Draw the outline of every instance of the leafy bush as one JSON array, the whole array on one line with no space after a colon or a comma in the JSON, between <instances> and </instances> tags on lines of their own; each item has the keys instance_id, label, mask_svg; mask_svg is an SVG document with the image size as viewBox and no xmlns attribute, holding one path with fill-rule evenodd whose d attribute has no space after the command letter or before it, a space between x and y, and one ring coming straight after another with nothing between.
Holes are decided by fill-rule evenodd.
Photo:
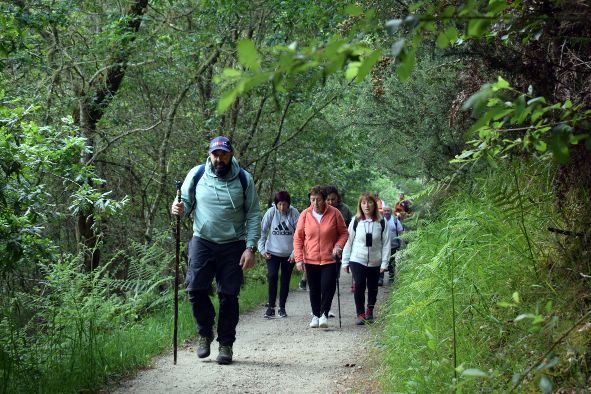
<instances>
[{"instance_id":1,"label":"leafy bush","mask_svg":"<svg viewBox=\"0 0 591 394\"><path fill-rule=\"evenodd\" d=\"M576 287L564 278L547 272L548 262L558 258L550 235L545 229L552 219L548 212L553 203L546 187L550 169L537 164L517 169L506 168L489 174L471 185L466 185L442 205L437 218L427 225L417 228L414 241L404 250L399 279L388 307L384 339L385 368L382 382L387 391L421 392L464 391L505 391L519 385L538 387L543 391L550 391L554 384L569 388L584 387L590 371L584 362L589 342L572 331L582 321L571 306L578 302Z\"/></svg>"}]
</instances>

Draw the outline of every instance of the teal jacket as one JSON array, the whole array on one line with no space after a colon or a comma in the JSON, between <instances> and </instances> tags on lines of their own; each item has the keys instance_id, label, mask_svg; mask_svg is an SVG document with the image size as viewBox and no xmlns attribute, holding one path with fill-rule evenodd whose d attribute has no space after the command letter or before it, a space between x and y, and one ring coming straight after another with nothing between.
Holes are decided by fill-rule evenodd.
<instances>
[{"instance_id":1,"label":"teal jacket","mask_svg":"<svg viewBox=\"0 0 591 394\"><path fill-rule=\"evenodd\" d=\"M248 185L244 192L239 177L240 168L237 160L233 157L230 171L223 179L215 175L211 168L211 162L209 157L205 164L205 172L196 186L193 179L199 166L192 168L186 176L181 189L181 196L184 203L184 211L186 216L195 201L195 207L193 213L193 235L217 243L227 243L242 240L246 240L247 247L256 246L261 231L260 224L259 201L252 175L245 171ZM191 200L189 190L195 189L195 200Z\"/></svg>"}]
</instances>

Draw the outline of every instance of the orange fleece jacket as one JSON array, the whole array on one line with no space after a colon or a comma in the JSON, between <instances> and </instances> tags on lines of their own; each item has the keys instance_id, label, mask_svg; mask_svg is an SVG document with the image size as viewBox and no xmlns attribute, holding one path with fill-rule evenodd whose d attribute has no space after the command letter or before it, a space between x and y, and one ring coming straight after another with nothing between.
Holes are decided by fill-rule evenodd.
<instances>
[{"instance_id":1,"label":"orange fleece jacket","mask_svg":"<svg viewBox=\"0 0 591 394\"><path fill-rule=\"evenodd\" d=\"M303 262L310 264L321 265L335 263L332 253L334 246L338 245L343 249L348 237L348 231L343 218L339 210L331 206L327 205L324 213L319 224L312 214L312 207L309 207L302 212L298 221L294 237L294 257L296 262Z\"/></svg>"}]
</instances>

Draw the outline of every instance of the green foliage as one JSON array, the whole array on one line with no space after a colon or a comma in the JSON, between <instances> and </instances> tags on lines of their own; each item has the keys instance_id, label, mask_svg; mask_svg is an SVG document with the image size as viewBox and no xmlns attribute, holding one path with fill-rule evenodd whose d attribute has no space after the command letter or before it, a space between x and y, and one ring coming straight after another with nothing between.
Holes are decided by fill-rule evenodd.
<instances>
[{"instance_id":1,"label":"green foliage","mask_svg":"<svg viewBox=\"0 0 591 394\"><path fill-rule=\"evenodd\" d=\"M4 102L0 105L0 236L4 241L0 247L0 276L9 273L17 267L29 267L39 260L54 259L53 254L57 253L51 240L46 235L46 224L68 213L56 210L49 195L51 187L58 181L63 189L73 194L65 199L71 203L70 210L74 213L83 206L91 205L97 209L97 218L113 216L121 210L127 200L115 201L109 198L109 192L100 192L82 181L93 177L96 184L100 182L94 172L94 167L77 165L79 156L88 149L83 138L78 137L70 119L66 118L55 128L47 126L42 127L29 120L36 108L32 106L27 108ZM0 100L5 100L4 95L0 93Z\"/></svg>"},{"instance_id":2,"label":"green foliage","mask_svg":"<svg viewBox=\"0 0 591 394\"><path fill-rule=\"evenodd\" d=\"M127 375L131 370L149 365L151 358L171 346L172 330L172 261L170 239L162 233L150 247L133 242L125 253L121 252L109 263L89 273L84 271L79 259L71 257L41 266L45 280L39 282L35 294L14 294L10 300L3 299L3 314L0 320L0 382L3 392L76 392L82 390L97 390L115 377ZM260 261L255 268L245 274L246 286L241 290L240 305L242 312L259 305L266 295L265 266ZM185 293L180 291L179 342L192 338L195 334L195 325ZM16 323L25 319L24 325Z\"/></svg>"},{"instance_id":3,"label":"green foliage","mask_svg":"<svg viewBox=\"0 0 591 394\"><path fill-rule=\"evenodd\" d=\"M562 103L548 104L544 97L536 97L532 95L531 86L527 94L518 92L505 80L499 76L497 83L485 85L464 103L463 109L473 109L473 117L477 119L468 132L479 138L468 142L475 148L465 151L456 158L455 162L465 162L483 157L492 158L505 155L514 149L542 154L550 151L554 159L564 165L569 159L569 148L591 138L591 134L577 133L577 129L588 129L591 116L591 110L585 110L580 106L574 106L570 99Z\"/></svg>"},{"instance_id":4,"label":"green foliage","mask_svg":"<svg viewBox=\"0 0 591 394\"><path fill-rule=\"evenodd\" d=\"M576 293L571 282L558 276L545 276L544 265L556 258L550 237L544 229L553 219L549 212L551 199L544 180L550 175L549 168L539 169L537 163L519 169L519 180L530 180L522 186L506 176L507 169L498 170L467 184L445 201L436 217L418 227L403 255L395 291L389 303L383 341L385 362L383 381L385 392L436 392L458 390L465 392L486 391L506 391L517 385L524 385L527 392L538 386L545 391L557 381L564 387L583 387L590 372L581 359L573 364L569 355L573 346L581 349L581 342L588 344L590 340L574 335L567 336L566 343L560 343L580 322L570 309ZM575 374L564 372L564 368L576 370ZM554 340L558 346L548 353Z\"/></svg>"}]
</instances>

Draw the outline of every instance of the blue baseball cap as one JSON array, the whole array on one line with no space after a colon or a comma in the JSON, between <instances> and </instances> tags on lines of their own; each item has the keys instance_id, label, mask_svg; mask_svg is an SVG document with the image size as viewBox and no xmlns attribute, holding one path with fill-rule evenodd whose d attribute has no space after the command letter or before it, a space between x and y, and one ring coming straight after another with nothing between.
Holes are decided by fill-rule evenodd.
<instances>
[{"instance_id":1,"label":"blue baseball cap","mask_svg":"<svg viewBox=\"0 0 591 394\"><path fill-rule=\"evenodd\" d=\"M209 146L209 153L211 154L213 151L218 150L222 150L228 152L232 152L233 150L232 146L229 139L223 136L219 136L212 139Z\"/></svg>"}]
</instances>

